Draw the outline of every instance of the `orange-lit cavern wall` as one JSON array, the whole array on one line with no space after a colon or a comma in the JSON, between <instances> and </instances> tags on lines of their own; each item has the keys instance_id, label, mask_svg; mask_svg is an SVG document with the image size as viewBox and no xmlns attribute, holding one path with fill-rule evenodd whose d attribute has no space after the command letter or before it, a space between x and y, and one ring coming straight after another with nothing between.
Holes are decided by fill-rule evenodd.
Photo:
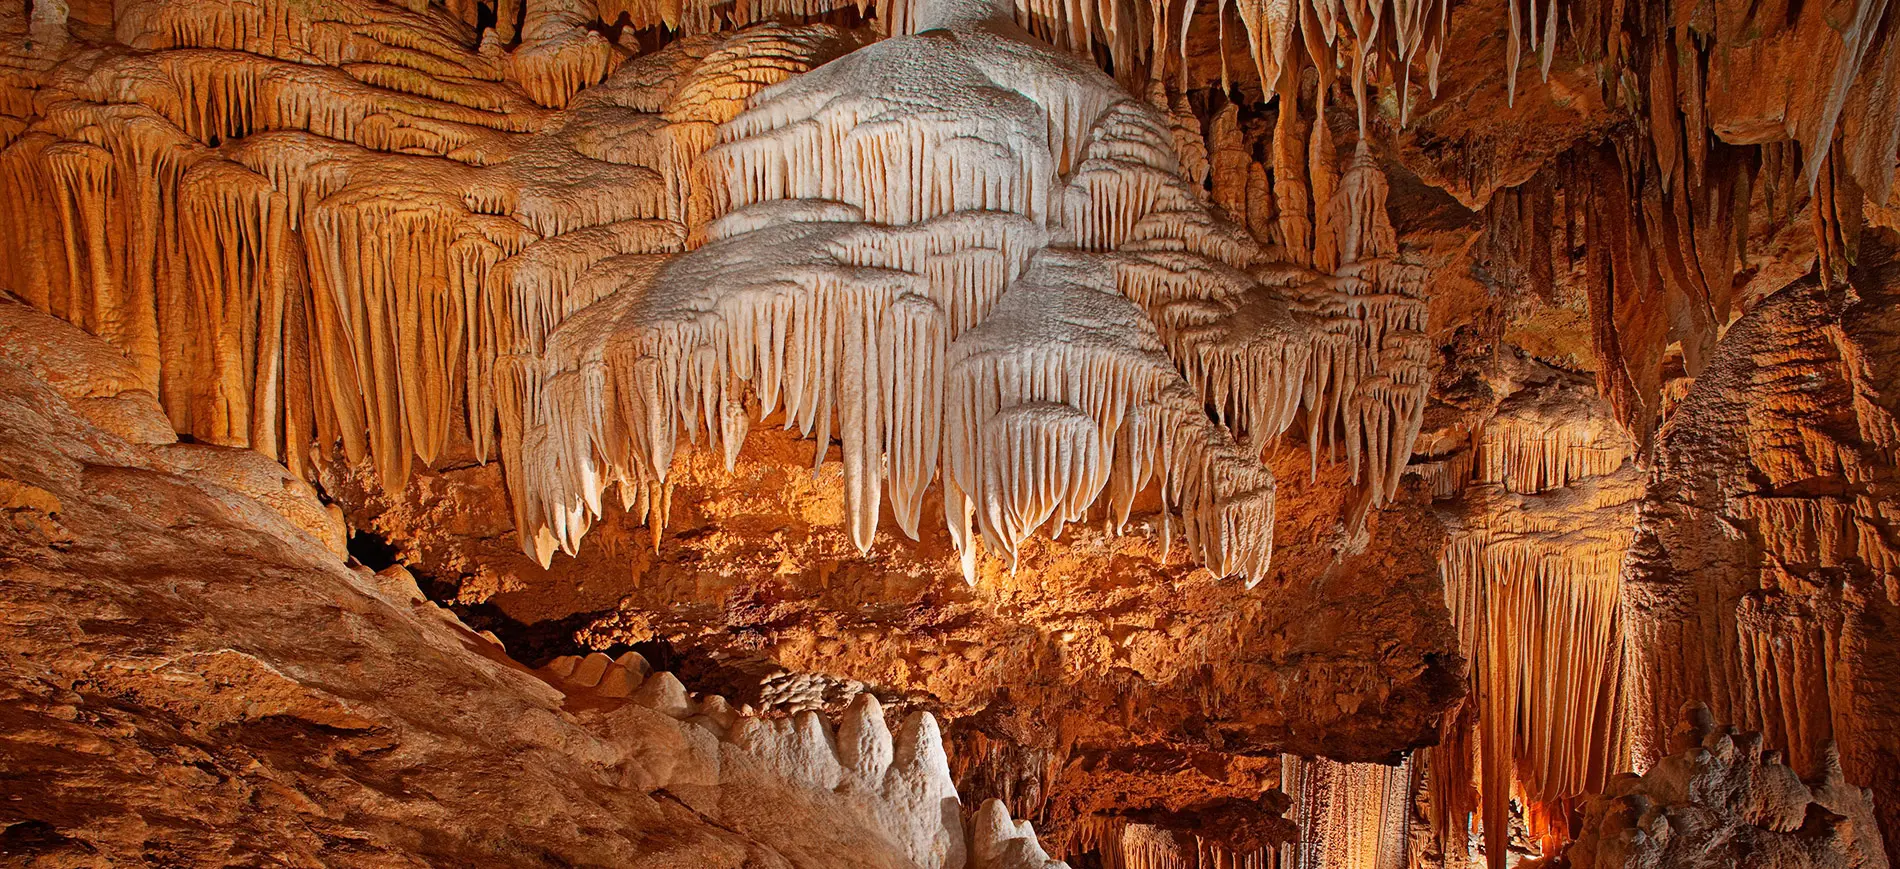
<instances>
[{"instance_id":1,"label":"orange-lit cavern wall","mask_svg":"<svg viewBox=\"0 0 1900 869\"><path fill-rule=\"evenodd\" d=\"M23 865L553 865L1209 869L1590 866L1884 867L1900 855L1900 377L1900 4L1881 0L1064 0L659 0L0 0L0 792L0 856Z\"/></svg>"}]
</instances>

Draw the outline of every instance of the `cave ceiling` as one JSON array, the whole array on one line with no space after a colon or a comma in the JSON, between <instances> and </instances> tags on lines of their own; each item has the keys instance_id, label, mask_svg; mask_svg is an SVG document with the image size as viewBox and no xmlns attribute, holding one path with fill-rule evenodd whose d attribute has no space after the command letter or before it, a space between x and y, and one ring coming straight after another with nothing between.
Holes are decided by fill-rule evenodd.
<instances>
[{"instance_id":1,"label":"cave ceiling","mask_svg":"<svg viewBox=\"0 0 1900 869\"><path fill-rule=\"evenodd\" d=\"M0 0L0 690L0 855L24 865L534 865L1181 869L1617 866L1884 867L1900 855L1900 411L1900 5L1881 0L856 0Z\"/></svg>"}]
</instances>

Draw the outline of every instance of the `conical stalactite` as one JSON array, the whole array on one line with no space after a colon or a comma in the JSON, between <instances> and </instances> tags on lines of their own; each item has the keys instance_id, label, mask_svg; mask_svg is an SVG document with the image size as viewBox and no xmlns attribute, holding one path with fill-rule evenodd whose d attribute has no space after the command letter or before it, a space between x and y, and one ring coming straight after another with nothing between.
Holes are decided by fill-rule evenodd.
<instances>
[{"instance_id":1,"label":"conical stalactite","mask_svg":"<svg viewBox=\"0 0 1900 869\"><path fill-rule=\"evenodd\" d=\"M1306 284L1295 292L1303 305L1320 316L1324 331L1316 339L1304 400L1309 426L1308 439L1316 466L1322 453L1335 454L1342 444L1356 483L1363 473L1371 504L1377 507L1392 496L1409 461L1425 408L1431 353L1426 334L1428 312L1424 283L1430 271L1402 260L1385 206L1386 181L1362 145L1331 203L1325 229L1331 240L1319 248L1338 260L1335 275Z\"/></svg>"},{"instance_id":2,"label":"conical stalactite","mask_svg":"<svg viewBox=\"0 0 1900 869\"><path fill-rule=\"evenodd\" d=\"M1213 117L1208 135L1212 199L1232 221L1246 223L1249 217L1249 197L1256 192L1251 190L1250 170L1255 165L1247 143L1239 127L1239 108L1231 103L1224 107Z\"/></svg>"},{"instance_id":3,"label":"conical stalactite","mask_svg":"<svg viewBox=\"0 0 1900 869\"><path fill-rule=\"evenodd\" d=\"M1274 240L1285 255L1302 265L1312 265L1314 220L1312 214L1314 199L1308 184L1304 124L1297 109L1297 79L1289 77L1282 80L1276 124L1271 144L1272 187L1277 218Z\"/></svg>"},{"instance_id":4,"label":"conical stalactite","mask_svg":"<svg viewBox=\"0 0 1900 869\"><path fill-rule=\"evenodd\" d=\"M1167 117L1176 155L1184 178L1191 186L1200 187L1208 183L1212 168L1212 156L1207 138L1203 134L1202 123L1187 95L1158 81L1150 82L1146 97L1147 103Z\"/></svg>"},{"instance_id":5,"label":"conical stalactite","mask_svg":"<svg viewBox=\"0 0 1900 869\"><path fill-rule=\"evenodd\" d=\"M1411 761L1394 766L1306 758L1282 754L1282 788L1293 801L1289 814L1301 831L1301 841L1281 846L1278 865L1290 869L1333 869L1398 869L1410 865Z\"/></svg>"}]
</instances>

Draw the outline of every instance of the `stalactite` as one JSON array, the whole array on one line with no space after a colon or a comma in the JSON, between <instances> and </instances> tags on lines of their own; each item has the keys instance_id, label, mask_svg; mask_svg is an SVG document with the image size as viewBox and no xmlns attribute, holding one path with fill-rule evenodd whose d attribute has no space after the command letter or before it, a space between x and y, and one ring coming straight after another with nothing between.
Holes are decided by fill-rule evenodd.
<instances>
[{"instance_id":1,"label":"stalactite","mask_svg":"<svg viewBox=\"0 0 1900 869\"><path fill-rule=\"evenodd\" d=\"M1114 295L1112 281L1088 255L1044 253L986 320L952 346L946 420L946 510L958 545L969 547L972 519L986 543L1013 558L1019 542L1047 520L1056 534L1107 486L1118 522L1126 521L1132 498L1155 478L1172 504L1180 505L1190 549L1218 575L1240 574L1255 582L1264 576L1271 550L1272 474L1244 455L1208 420L1176 373L1140 309ZM995 483L1011 483L1018 463L1027 465L1028 478L1001 492ZM1072 463L1050 479L1040 470L1057 460ZM1027 454L998 451L1008 437ZM1023 438L1032 430L1040 443Z\"/></svg>"},{"instance_id":2,"label":"stalactite","mask_svg":"<svg viewBox=\"0 0 1900 869\"><path fill-rule=\"evenodd\" d=\"M1308 439L1316 467L1321 454L1343 446L1356 483L1363 474L1375 507L1395 494L1419 430L1429 383L1430 349L1426 334L1428 309L1423 295L1427 270L1401 261L1385 205L1387 187L1383 176L1362 146L1330 203L1325 250L1339 261L1336 274L1301 288L1305 304L1323 317L1323 330L1315 343L1304 403L1308 416Z\"/></svg>"},{"instance_id":3,"label":"stalactite","mask_svg":"<svg viewBox=\"0 0 1900 869\"><path fill-rule=\"evenodd\" d=\"M1201 121L1185 94L1170 89L1157 80L1150 83L1147 99L1153 107L1166 115L1183 177L1189 184L1198 188L1206 184L1213 169L1210 152L1218 148L1203 133Z\"/></svg>"},{"instance_id":4,"label":"stalactite","mask_svg":"<svg viewBox=\"0 0 1900 869\"><path fill-rule=\"evenodd\" d=\"M196 363L186 379L193 386L192 427L197 436L211 443L251 447L274 459L283 459L284 380L286 304L295 283L290 273L302 263L290 261L287 199L260 176L226 161L203 161L184 174L179 189L185 256L192 274L194 333L212 338L195 346Z\"/></svg>"},{"instance_id":5,"label":"stalactite","mask_svg":"<svg viewBox=\"0 0 1900 869\"><path fill-rule=\"evenodd\" d=\"M1174 830L1117 816L1092 815L1082 820L1072 838L1071 852L1091 853L1099 859L1102 869L1279 869L1290 864L1283 862L1281 849L1271 845L1237 850L1220 841L1211 840L1195 832Z\"/></svg>"},{"instance_id":6,"label":"stalactite","mask_svg":"<svg viewBox=\"0 0 1900 869\"><path fill-rule=\"evenodd\" d=\"M869 548L881 502L915 535L925 493L949 453L1038 444L1049 465L969 464L949 483L954 499L1011 493L952 523L971 558L979 531L996 552L1012 554L1025 534L1080 519L1104 492L1122 519L1150 481L1181 511L1191 549L1219 573L1265 574L1271 527L1271 476L1251 456L1291 423L1302 404L1323 414L1355 464L1403 463L1414 416L1401 346L1415 325L1386 301L1357 300L1363 288L1393 288L1392 245L1373 238L1362 253L1357 222L1383 224L1383 186L1360 175L1322 213L1343 221L1324 237L1353 256L1324 291L1260 281L1246 271L1261 255L1256 241L1212 212L1197 187L1200 134L1129 98L1092 67L983 30L982 5L931 12L912 23L968 29L956 46L937 40L882 44L812 70L844 45L834 29L759 28L694 61L662 54L630 65L626 81L558 116L528 107L490 85L515 74L541 103L560 104L577 84L598 77L591 59L574 73L524 71L533 42L566 43L575 12L557 4L526 10L522 52L489 67L456 45L457 25L434 22L405 44L395 35L410 23L323 7L228 10L187 22L169 5L126 14L123 36L163 51L121 58L72 84L53 128L79 135L116 101L137 101L147 122L177 131L103 146L25 138L7 151L9 168L47 201L28 200L6 218L29 234L67 241L65 278L43 302L86 325L111 332L77 306L127 294L155 305L144 332L119 340L152 360L153 375L200 386L203 395L167 396L176 420L213 441L248 444L300 463L299 437L373 463L386 490L404 486L414 459L437 462L462 430L476 459L504 459L524 548L543 559L572 549L598 512L601 493L617 482L625 504L657 525L678 436L701 434L735 460L753 403L822 442L843 436L853 539ZM991 317L1010 284L1051 237L1094 252L1094 296L1127 296L1119 349L1141 360L1110 392L1026 389L963 429L944 428L932 397L952 386L953 344ZM1275 212L1309 214L1294 198L1315 177L1327 192L1325 160L1274 180L1242 153L1230 111L1220 129L1220 190L1234 219L1267 220L1247 190L1267 186L1285 200ZM645 258L702 240L721 257L774 240L790 243L743 276L707 279ZM117 196L153 213L135 253L173 235L190 240L148 272L112 259ZM908 106L958 105L976 81L1016 96L977 135ZM645 92L633 66L691 69L671 92ZM593 127L621 102L644 107L638 117L612 116L640 135L608 142ZM207 146L234 162L213 161L179 187ZM169 190L205 200L184 219ZM1311 154L1331 153L1324 124L1313 126ZM337 68L279 60L307 53L336 60ZM608 299L631 292L664 298L631 306ZM582 312L599 307L562 340L552 339ZM790 219L805 230L756 235ZM918 75L889 75L888 63L911 64Z\"/></svg>"},{"instance_id":7,"label":"stalactite","mask_svg":"<svg viewBox=\"0 0 1900 869\"><path fill-rule=\"evenodd\" d=\"M1308 188L1303 129L1296 106L1297 82L1289 78L1283 81L1272 147L1273 190L1278 218L1276 240L1284 255L1302 264L1312 265L1313 222L1310 211L1311 194Z\"/></svg>"},{"instance_id":8,"label":"stalactite","mask_svg":"<svg viewBox=\"0 0 1900 869\"><path fill-rule=\"evenodd\" d=\"M694 246L704 242L705 228L717 215L711 178L701 176L703 155L717 143L717 128L741 114L749 97L763 89L807 71L835 55L846 43L843 35L830 28L792 28L764 24L744 30L704 57L678 86L662 113L668 123L664 133L669 147L663 160L668 202L684 205L678 214L668 215L686 226L689 240Z\"/></svg>"},{"instance_id":9,"label":"stalactite","mask_svg":"<svg viewBox=\"0 0 1900 869\"><path fill-rule=\"evenodd\" d=\"M593 4L569 0L526 0L520 45L508 56L512 74L536 103L553 108L562 108L577 91L601 80L611 69L616 58L614 48L601 34L588 27L599 15Z\"/></svg>"},{"instance_id":10,"label":"stalactite","mask_svg":"<svg viewBox=\"0 0 1900 869\"><path fill-rule=\"evenodd\" d=\"M329 357L351 356L356 377L353 391L362 397L369 455L374 456L384 488L397 492L408 480L411 454L431 464L444 446L449 434L456 375L463 360L468 307L463 299L452 296L447 253L460 203L447 204L421 190L403 198L333 196L317 206L308 217L313 290L323 301L316 308L330 338L323 349Z\"/></svg>"},{"instance_id":11,"label":"stalactite","mask_svg":"<svg viewBox=\"0 0 1900 869\"><path fill-rule=\"evenodd\" d=\"M525 544L543 559L555 549L572 551L610 480L663 481L676 438L703 434L730 454L754 396L764 416L784 402L787 424L825 443L834 429L842 440L851 536L861 549L872 546L879 504L888 497L901 528L915 535L921 499L943 460L948 519L970 567L978 532L988 547L1011 558L1027 533L1076 521L1105 490L1123 521L1135 494L1153 480L1182 511L1190 548L1217 573L1262 578L1270 551L1272 477L1206 418L1164 353L1155 326L1120 291L1155 311L1198 299L1246 297L1253 281L1231 267L1254 257L1252 240L1209 217L1180 170L1165 122L1088 68L1021 52L1021 43L970 33L955 54L927 41L882 42L773 88L724 127L706 157L725 215L707 226L705 246L646 277L619 284L626 307L563 327L541 362L522 359L519 407L565 408L518 428L526 467L521 506ZM1282 331L1264 334L1243 368L1201 368L1200 387L1227 390L1220 403L1264 439L1289 423L1304 370L1303 323L1280 303ZM1010 134L985 147L1002 152L973 163L962 145L936 154L936 119L883 108L868 116L884 88L929 105L961 98L942 89L943 70L995 78L1051 110L998 115ZM1091 253L1046 251L1029 265L1050 221ZM1185 349L1213 332L1169 328L1170 340ZM889 76L885 60L930 69L930 76ZM1084 323L1094 326L1088 345L1075 342ZM1070 167L1067 187L1058 186L1055 167Z\"/></svg>"},{"instance_id":12,"label":"stalactite","mask_svg":"<svg viewBox=\"0 0 1900 869\"><path fill-rule=\"evenodd\" d=\"M1229 104L1213 117L1208 139L1211 158L1212 199L1231 220L1244 221L1249 218L1250 168L1254 164L1238 125L1238 106Z\"/></svg>"},{"instance_id":13,"label":"stalactite","mask_svg":"<svg viewBox=\"0 0 1900 869\"><path fill-rule=\"evenodd\" d=\"M1569 389L1526 389L1512 395L1485 424L1474 456L1477 480L1501 484L1506 492L1529 494L1564 488L1582 479L1610 474L1631 458L1631 450L1626 436L1596 412L1595 402Z\"/></svg>"},{"instance_id":14,"label":"stalactite","mask_svg":"<svg viewBox=\"0 0 1900 869\"><path fill-rule=\"evenodd\" d=\"M1582 795L1596 792L1626 760L1620 709L1623 649L1621 567L1634 533L1632 509L1641 487L1628 440L1593 396L1572 380L1549 374L1533 377L1502 402L1476 439L1476 482L1465 496L1465 510L1439 557L1446 598L1464 655L1471 663L1472 690L1460 714L1445 719L1440 745L1429 756L1436 831L1448 854L1467 850L1468 814L1480 813L1488 865L1505 866L1514 794L1523 795L1526 819L1547 853L1569 838L1568 805ZM1474 779L1480 802L1471 801Z\"/></svg>"},{"instance_id":15,"label":"stalactite","mask_svg":"<svg viewBox=\"0 0 1900 869\"><path fill-rule=\"evenodd\" d=\"M1302 758L1294 755L1282 755L1282 788L1292 799L1292 816L1303 835L1299 842L1282 846L1279 865L1291 869L1400 869L1408 865L1411 779L1408 761L1397 766Z\"/></svg>"}]
</instances>

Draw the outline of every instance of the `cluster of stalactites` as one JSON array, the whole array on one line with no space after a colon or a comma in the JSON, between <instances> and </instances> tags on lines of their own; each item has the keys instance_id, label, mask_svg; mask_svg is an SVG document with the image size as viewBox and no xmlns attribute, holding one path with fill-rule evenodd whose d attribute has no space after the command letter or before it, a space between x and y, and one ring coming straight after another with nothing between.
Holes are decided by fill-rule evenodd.
<instances>
[{"instance_id":1,"label":"cluster of stalactites","mask_svg":"<svg viewBox=\"0 0 1900 869\"><path fill-rule=\"evenodd\" d=\"M113 57L61 82L34 130L0 151L0 170L19 194L0 206L0 279L29 293L34 304L105 336L135 359L179 429L208 442L257 448L301 471L314 441L325 454L338 442L352 461L374 460L385 490L404 486L414 457L432 464L450 450L517 457L523 403L539 393L520 376L520 358L539 355L555 325L598 298L605 282L581 283L580 272L604 257L681 250L683 213L670 193L689 184L676 151L656 146L677 129L729 117L715 103L741 104L749 93L808 67L839 35L831 28L764 28L698 67L667 51L628 64L627 74L561 115L538 111L481 69L481 59L393 9L352 20L352 7L299 9L266 39L249 31L166 29L184 19L156 6L120 22L166 51ZM334 67L192 48L193 40L308 59L305 50L343 63ZM401 67L372 60L405 34L420 41ZM333 30L356 40L318 52L311 33ZM694 107L667 103L674 75Z\"/></svg>"},{"instance_id":2,"label":"cluster of stalactites","mask_svg":"<svg viewBox=\"0 0 1900 869\"><path fill-rule=\"evenodd\" d=\"M1423 62L1430 91L1436 92L1439 63L1449 32L1450 3L1445 0L1234 0L1235 32L1247 40L1260 85L1270 99L1310 61L1328 83L1340 68L1348 73L1362 120L1369 109L1365 93L1375 66L1384 61L1400 69L1402 110L1409 110L1408 82L1413 64ZM1105 47L1117 70L1147 69L1155 80L1176 69L1184 82L1188 73L1187 40L1200 4L1191 1L1179 7L1122 0L1021 0L1004 4L1021 27L1058 48L1088 56L1097 45ZM922 13L920 0L894 0L879 7L893 34L915 33L937 24L935 19ZM1219 18L1217 30L1224 58L1229 29L1228 4L1223 0L1210 11ZM1546 51L1554 39L1547 26L1531 28L1531 42ZM1518 16L1513 8L1513 47L1519 42ZM1514 71L1517 51L1510 54ZM1554 11L1555 2L1543 4Z\"/></svg>"},{"instance_id":3,"label":"cluster of stalactites","mask_svg":"<svg viewBox=\"0 0 1900 869\"><path fill-rule=\"evenodd\" d=\"M1867 202L1884 205L1891 196L1900 132L1900 7L1890 3L1810 4L1722 10L1685 2L1631 3L1579 0L1562 12L1566 34L1582 60L1598 62L1605 102L1633 115L1632 135L1583 145L1520 187L1491 196L1493 236L1521 236L1503 272L1520 265L1531 288L1548 298L1554 278L1549 264L1578 254L1587 299L1600 389L1644 452L1668 408L1662 394L1664 360L1678 344L1687 375L1697 376L1731 318L1731 295L1754 280L1786 282L1796 276L1757 271L1751 262L1750 239L1771 237L1803 216L1812 222L1816 262L1824 280L1844 280ZM1511 3L1513 33L1528 31L1548 59L1553 33ZM1568 236L1553 257L1552 232Z\"/></svg>"},{"instance_id":4,"label":"cluster of stalactites","mask_svg":"<svg viewBox=\"0 0 1900 869\"><path fill-rule=\"evenodd\" d=\"M1332 198L1316 247L1321 265L1333 265L1334 275L1301 288L1302 302L1322 319L1323 331L1315 343L1304 399L1315 471L1322 452L1334 453L1342 445L1355 482L1365 481L1371 505L1378 507L1396 494L1421 426L1430 382L1431 345L1427 333L1428 305L1424 294L1430 270L1400 260L1395 234L1385 207L1388 184L1362 144Z\"/></svg>"},{"instance_id":5,"label":"cluster of stalactites","mask_svg":"<svg viewBox=\"0 0 1900 869\"><path fill-rule=\"evenodd\" d=\"M1106 491L1116 528L1126 522L1136 494L1158 481L1168 504L1178 506L1192 553L1218 575L1241 575L1253 583L1264 577L1271 554L1274 485L1271 474L1208 417L1163 350L1158 336L1137 305L1113 292L1114 275L1097 254L1048 249L1002 299L991 316L951 347L945 426L946 512L954 538L969 558L972 528L1013 561L1021 542L1046 523L1053 534L1075 521Z\"/></svg>"},{"instance_id":6,"label":"cluster of stalactites","mask_svg":"<svg viewBox=\"0 0 1900 869\"><path fill-rule=\"evenodd\" d=\"M938 477L971 509L948 511L970 566L976 539L1012 558L1027 534L1077 521L1106 492L1118 526L1141 488L1158 482L1197 556L1218 572L1263 578L1271 549L1272 481L1256 454L1306 407L1354 463L1371 462L1376 493L1417 425L1402 337L1422 329L1422 306L1385 301L1418 291L1393 253L1378 171L1367 160L1318 211L1317 260L1339 272L1318 292L1327 328L1291 298L1299 293L1246 271L1261 253L1252 236L1214 215L1175 157L1170 123L1089 65L975 26L957 40L893 40L800 77L840 41L832 28L759 28L694 62L663 51L556 115L511 98L479 57L442 36L400 64L369 61L406 19L352 21L317 8L201 33L163 9L123 23L168 50L117 58L67 83L44 127L0 152L0 166L26 195L0 206L0 219L23 244L0 253L0 278L45 292L35 303L107 336L140 362L181 429L217 443L254 446L299 467L310 441L374 463L385 490L403 487L416 457L430 465L454 449L504 457L524 548L543 559L575 548L613 484L636 515L664 518L664 478L678 439L705 436L732 461L752 417L785 407L787 424L827 444L835 427L844 444L853 541L868 550L883 499L914 537L924 492ZM966 376L1008 380L1013 397L953 431L936 415L952 378L952 343L981 324L1039 248L1070 245L1104 284L1082 292L1089 317L1110 310L1121 330L1109 341L1076 340L1075 323L1036 365L1073 366L1100 374L1102 383L1060 388L999 375L1003 354L963 353ZM824 228L796 258L749 269L763 230L788 224ZM653 256L703 242L731 258L717 297L700 294L706 258L664 269ZM190 48L195 43L353 62L338 68ZM1017 95L953 118L935 111L976 93ZM654 90L642 65L685 73L679 88ZM1035 458L1022 465L971 458L1019 450ZM1044 257L1053 269L1077 269L1067 250ZM916 76L890 76L893 61L913 63Z\"/></svg>"},{"instance_id":7,"label":"cluster of stalactites","mask_svg":"<svg viewBox=\"0 0 1900 869\"><path fill-rule=\"evenodd\" d=\"M945 355L959 321L981 319L1045 237L1038 227L1010 214L961 213L912 227L881 227L854 219L774 221L744 210L713 224L709 244L661 268L630 272L623 263L605 262L601 280L616 280L613 297L565 323L525 376L545 392L520 405L529 410L518 474L535 474L520 489L537 503L523 517L523 531L548 529L533 554L545 559L555 547L571 553L599 508L599 492L615 480L664 481L676 442L704 438L732 464L752 420L783 411L786 426L816 439L815 464L834 435L842 442L852 540L868 550L885 495L905 532L917 535L923 495L936 474ZM759 218L766 224L750 231L734 231Z\"/></svg>"},{"instance_id":8,"label":"cluster of stalactites","mask_svg":"<svg viewBox=\"0 0 1900 869\"><path fill-rule=\"evenodd\" d=\"M1119 252L1121 292L1147 309L1182 372L1237 438L1262 445L1291 425L1299 408L1306 408L1315 471L1322 455L1343 453L1357 483L1363 474L1371 504L1382 504L1395 493L1418 432L1429 384L1430 345L1427 336L1426 269L1403 262L1386 209L1387 181L1364 147L1358 149L1345 175L1332 179L1327 160L1316 160L1310 173L1322 203L1307 216L1309 168L1298 158L1276 172L1275 192L1287 195L1276 222L1258 221L1295 261L1240 272L1225 264L1258 261L1257 242L1235 225L1206 219L1208 211L1168 159L1170 172L1152 168L1162 161L1143 148L1161 148L1170 133L1153 113L1109 112L1079 164L1071 185L1066 229L1080 245ZM1330 153L1333 145L1324 137L1314 140L1315 153Z\"/></svg>"},{"instance_id":9,"label":"cluster of stalactites","mask_svg":"<svg viewBox=\"0 0 1900 869\"><path fill-rule=\"evenodd\" d=\"M703 159L721 217L705 225L706 244L664 267L621 281L611 296L562 324L530 377L541 409L521 427L524 540L538 558L575 548L609 485L663 482L677 441L704 439L732 462L752 420L776 414L823 447L835 437L841 442L851 540L869 550L881 505L888 502L902 530L916 536L925 492L941 475L950 529L973 579L978 541L1012 560L1028 535L1081 520L1106 492L1118 527L1139 492L1155 483L1180 514L1190 549L1216 573L1262 579L1271 553L1272 477L1213 421L1174 366L1152 321L1117 288L1146 261L1172 258L1192 271L1246 281L1232 266L1253 256L1253 241L1218 222L1180 178L1165 123L1095 70L1011 38L970 30L956 40L900 39L879 43L768 90L724 126ZM1275 372L1265 427L1284 428L1295 371ZM1177 279L1146 284L1149 305L1178 301L1194 287ZM941 113L978 93L1011 94L993 112ZM1130 169L1122 183L1091 168L1111 161Z\"/></svg>"},{"instance_id":10,"label":"cluster of stalactites","mask_svg":"<svg viewBox=\"0 0 1900 869\"><path fill-rule=\"evenodd\" d=\"M1068 844L1070 853L1087 853L1095 856L1103 869L1279 869L1290 864L1283 863L1281 849L1268 843L1254 847L1236 847L1191 831L1176 830L1119 816L1090 815L1073 825Z\"/></svg>"},{"instance_id":11,"label":"cluster of stalactites","mask_svg":"<svg viewBox=\"0 0 1900 869\"><path fill-rule=\"evenodd\" d=\"M1525 389L1509 397L1483 425L1475 440L1474 479L1480 483L1501 485L1507 493L1530 494L1565 488L1587 478L1611 474L1632 458L1633 444L1603 411L1600 402L1575 389Z\"/></svg>"},{"instance_id":12,"label":"cluster of stalactites","mask_svg":"<svg viewBox=\"0 0 1900 869\"><path fill-rule=\"evenodd\" d=\"M1395 766L1366 763L1345 763L1324 758L1312 759L1282 754L1281 789L1293 800L1289 816L1301 830L1301 841L1281 846L1280 866L1286 869L1401 869L1412 864L1410 838L1412 777L1410 759Z\"/></svg>"},{"instance_id":13,"label":"cluster of stalactites","mask_svg":"<svg viewBox=\"0 0 1900 869\"><path fill-rule=\"evenodd\" d=\"M1626 759L1619 700L1623 669L1621 567L1633 535L1633 504L1641 489L1629 441L1600 402L1579 384L1558 380L1524 387L1504 401L1476 439L1476 481L1465 495L1466 512L1456 524L1439 560L1446 598L1473 681L1466 709L1445 719L1440 746L1431 749L1429 776L1436 833L1448 852L1466 850L1468 819L1475 812L1482 816L1486 854L1493 867L1503 866L1515 797L1523 797L1526 820L1547 849L1568 838L1567 806L1581 795L1595 793Z\"/></svg>"}]
</instances>

